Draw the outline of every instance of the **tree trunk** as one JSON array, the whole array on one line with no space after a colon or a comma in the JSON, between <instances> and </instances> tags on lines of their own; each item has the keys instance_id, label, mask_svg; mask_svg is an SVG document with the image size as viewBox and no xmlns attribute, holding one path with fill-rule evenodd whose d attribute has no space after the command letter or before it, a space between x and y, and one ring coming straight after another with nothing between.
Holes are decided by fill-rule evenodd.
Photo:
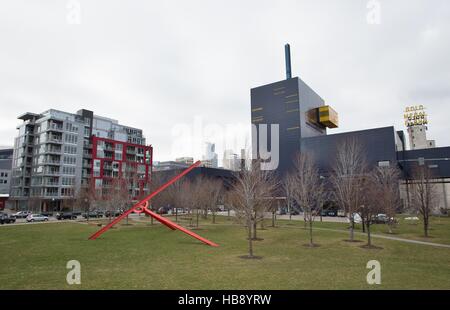
<instances>
[{"instance_id":1,"label":"tree trunk","mask_svg":"<svg viewBox=\"0 0 450 310\"><path fill-rule=\"evenodd\" d=\"M199 211L200 210L196 209L196 226L198 229L199 225Z\"/></svg>"},{"instance_id":2,"label":"tree trunk","mask_svg":"<svg viewBox=\"0 0 450 310\"><path fill-rule=\"evenodd\" d=\"M424 216L424 233L425 237L429 237L428 230L429 230L429 226L428 217L426 216Z\"/></svg>"},{"instance_id":3,"label":"tree trunk","mask_svg":"<svg viewBox=\"0 0 450 310\"><path fill-rule=\"evenodd\" d=\"M253 240L256 240L257 238L257 224L256 219L253 223Z\"/></svg>"},{"instance_id":4,"label":"tree trunk","mask_svg":"<svg viewBox=\"0 0 450 310\"><path fill-rule=\"evenodd\" d=\"M176 207L175 210L175 221L178 222L178 207Z\"/></svg>"},{"instance_id":5,"label":"tree trunk","mask_svg":"<svg viewBox=\"0 0 450 310\"><path fill-rule=\"evenodd\" d=\"M216 213L214 212L212 212L212 223L215 224L216 222L216 216L215 218Z\"/></svg>"},{"instance_id":6,"label":"tree trunk","mask_svg":"<svg viewBox=\"0 0 450 310\"><path fill-rule=\"evenodd\" d=\"M351 221L350 232L350 241L354 241L354 221L352 217Z\"/></svg>"},{"instance_id":7,"label":"tree trunk","mask_svg":"<svg viewBox=\"0 0 450 310\"><path fill-rule=\"evenodd\" d=\"M272 211L272 227L275 227L275 218L276 214L275 211Z\"/></svg>"},{"instance_id":8,"label":"tree trunk","mask_svg":"<svg viewBox=\"0 0 450 310\"><path fill-rule=\"evenodd\" d=\"M368 247L371 247L372 246L371 241L371 235L370 228L370 224L371 223L367 222L367 229L368 243Z\"/></svg>"},{"instance_id":9,"label":"tree trunk","mask_svg":"<svg viewBox=\"0 0 450 310\"><path fill-rule=\"evenodd\" d=\"M253 257L253 253L252 236L252 229L253 225L250 220L249 222L248 220L248 243L249 257Z\"/></svg>"},{"instance_id":10,"label":"tree trunk","mask_svg":"<svg viewBox=\"0 0 450 310\"><path fill-rule=\"evenodd\" d=\"M365 233L366 232L365 225L365 221L363 217L361 221L362 223L362 232Z\"/></svg>"},{"instance_id":11,"label":"tree trunk","mask_svg":"<svg viewBox=\"0 0 450 310\"><path fill-rule=\"evenodd\" d=\"M309 221L309 225L310 241L310 246L313 247L313 231L312 226L313 226L312 222L312 218L311 217Z\"/></svg>"},{"instance_id":12,"label":"tree trunk","mask_svg":"<svg viewBox=\"0 0 450 310\"><path fill-rule=\"evenodd\" d=\"M388 224L389 234L392 234L393 232L392 227L392 223L390 223Z\"/></svg>"}]
</instances>

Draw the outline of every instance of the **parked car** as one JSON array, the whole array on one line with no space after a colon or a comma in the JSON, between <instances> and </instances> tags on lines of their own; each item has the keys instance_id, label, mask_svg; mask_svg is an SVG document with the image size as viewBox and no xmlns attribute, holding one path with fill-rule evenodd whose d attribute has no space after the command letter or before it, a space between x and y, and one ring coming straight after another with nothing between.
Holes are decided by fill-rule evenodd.
<instances>
[{"instance_id":1,"label":"parked car","mask_svg":"<svg viewBox=\"0 0 450 310\"><path fill-rule=\"evenodd\" d=\"M359 213L353 213L352 215L354 223L358 224L362 223L362 218Z\"/></svg>"},{"instance_id":2,"label":"parked car","mask_svg":"<svg viewBox=\"0 0 450 310\"><path fill-rule=\"evenodd\" d=\"M157 211L157 213L162 214L168 214L170 208L168 207L160 207Z\"/></svg>"},{"instance_id":3,"label":"parked car","mask_svg":"<svg viewBox=\"0 0 450 310\"><path fill-rule=\"evenodd\" d=\"M49 219L48 217L41 214L30 214L26 217L26 221L29 222L48 221Z\"/></svg>"},{"instance_id":4,"label":"parked car","mask_svg":"<svg viewBox=\"0 0 450 310\"><path fill-rule=\"evenodd\" d=\"M32 213L29 211L19 211L15 213L11 216L14 216L16 218L25 218L30 214Z\"/></svg>"},{"instance_id":5,"label":"parked car","mask_svg":"<svg viewBox=\"0 0 450 310\"><path fill-rule=\"evenodd\" d=\"M280 208L277 212L278 215L286 215L287 213L285 208Z\"/></svg>"},{"instance_id":6,"label":"parked car","mask_svg":"<svg viewBox=\"0 0 450 310\"><path fill-rule=\"evenodd\" d=\"M343 210L338 210L337 212L337 216L340 217L345 217L346 215L345 211Z\"/></svg>"},{"instance_id":7,"label":"parked car","mask_svg":"<svg viewBox=\"0 0 450 310\"><path fill-rule=\"evenodd\" d=\"M291 210L290 213L292 215L299 215L300 213L298 210L294 209L295 210Z\"/></svg>"},{"instance_id":8,"label":"parked car","mask_svg":"<svg viewBox=\"0 0 450 310\"><path fill-rule=\"evenodd\" d=\"M5 213L0 213L0 224L5 224L14 223L16 220L17 219L13 216L11 216Z\"/></svg>"},{"instance_id":9,"label":"parked car","mask_svg":"<svg viewBox=\"0 0 450 310\"><path fill-rule=\"evenodd\" d=\"M56 219L58 220L62 220L71 219L69 220L77 219L77 216L72 213L68 212L64 213L57 213L56 215Z\"/></svg>"},{"instance_id":10,"label":"parked car","mask_svg":"<svg viewBox=\"0 0 450 310\"><path fill-rule=\"evenodd\" d=\"M119 216L124 212L121 210L109 211L109 210L104 213L105 218L106 217L115 217ZM102 216L101 214L100 218Z\"/></svg>"},{"instance_id":11,"label":"parked car","mask_svg":"<svg viewBox=\"0 0 450 310\"><path fill-rule=\"evenodd\" d=\"M334 210L322 210L321 212L321 216L335 217L337 216L337 212Z\"/></svg>"},{"instance_id":12,"label":"parked car","mask_svg":"<svg viewBox=\"0 0 450 310\"><path fill-rule=\"evenodd\" d=\"M98 213L97 211L89 211L91 212L84 213L82 216L87 219L88 218L100 218L104 215Z\"/></svg>"},{"instance_id":13,"label":"parked car","mask_svg":"<svg viewBox=\"0 0 450 310\"><path fill-rule=\"evenodd\" d=\"M333 210L327 210L327 216L332 217L336 217L337 215L337 211Z\"/></svg>"},{"instance_id":14,"label":"parked car","mask_svg":"<svg viewBox=\"0 0 450 310\"><path fill-rule=\"evenodd\" d=\"M388 224L390 222L397 222L397 220L396 219L392 217L390 218L385 214L379 214L374 217L373 222L376 224Z\"/></svg>"}]
</instances>

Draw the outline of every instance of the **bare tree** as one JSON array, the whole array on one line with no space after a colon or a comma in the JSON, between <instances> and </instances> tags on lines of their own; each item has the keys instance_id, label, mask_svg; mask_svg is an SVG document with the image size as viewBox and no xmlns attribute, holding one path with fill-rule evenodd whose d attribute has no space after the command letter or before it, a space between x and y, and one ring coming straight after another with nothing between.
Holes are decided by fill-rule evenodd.
<instances>
[{"instance_id":1,"label":"bare tree","mask_svg":"<svg viewBox=\"0 0 450 310\"><path fill-rule=\"evenodd\" d=\"M228 196L231 201L230 204L234 210L239 220L240 220L246 225L248 238L248 258L254 258L253 251L253 245L252 240L255 235L256 225L260 219L261 215L267 208L270 204L278 184L272 171L265 170L261 170L260 162L257 161L248 168L237 173L235 182L232 186L231 192Z\"/></svg>"},{"instance_id":2,"label":"bare tree","mask_svg":"<svg viewBox=\"0 0 450 310\"><path fill-rule=\"evenodd\" d=\"M319 209L319 206L322 201L324 190L323 184L321 180L319 172L313 161L312 156L305 153L297 155L297 156L294 162L294 179L295 185L293 195L297 205L303 209L305 220L309 225L309 236L310 234L309 246L314 247L313 238L313 231L314 211Z\"/></svg>"},{"instance_id":3,"label":"bare tree","mask_svg":"<svg viewBox=\"0 0 450 310\"><path fill-rule=\"evenodd\" d=\"M215 179L208 178L204 178L200 188L202 193L202 197L203 203L207 212L208 209L211 210L212 216L212 223L215 224L216 222L216 214L218 210L218 205L222 200L223 192L224 190L222 181Z\"/></svg>"},{"instance_id":4,"label":"bare tree","mask_svg":"<svg viewBox=\"0 0 450 310\"><path fill-rule=\"evenodd\" d=\"M358 140L354 139L348 139L338 147L336 161L330 179L334 189L334 197L338 205L347 213L350 224L350 241L354 241L354 229L355 225L354 218L354 213L358 212L360 206L362 205L364 197L364 180L367 168L366 159L363 149Z\"/></svg>"},{"instance_id":5,"label":"bare tree","mask_svg":"<svg viewBox=\"0 0 450 310\"><path fill-rule=\"evenodd\" d=\"M75 204L78 210L83 210L86 214L86 218L88 222L89 220L89 213L91 209L91 206L96 202L97 198L97 194L93 186L88 185L84 185L79 188L75 195Z\"/></svg>"},{"instance_id":6,"label":"bare tree","mask_svg":"<svg viewBox=\"0 0 450 310\"><path fill-rule=\"evenodd\" d=\"M421 214L423 220L424 230L424 236L429 238L429 220L433 210L437 207L437 203L436 186L434 182L432 172L428 166L423 165L416 167L413 173L413 180L411 184L411 207L416 211Z\"/></svg>"},{"instance_id":7,"label":"bare tree","mask_svg":"<svg viewBox=\"0 0 450 310\"><path fill-rule=\"evenodd\" d=\"M386 214L388 218L388 223L389 233L393 233L393 228L396 223L395 217L401 205L400 193L399 192L400 172L398 168L394 166L388 166L384 167L378 167L373 170L371 174L371 182L376 196L371 198L378 203L382 207L380 211Z\"/></svg>"},{"instance_id":8,"label":"bare tree","mask_svg":"<svg viewBox=\"0 0 450 310\"><path fill-rule=\"evenodd\" d=\"M292 212L294 205L294 201L295 201L294 197L294 193L296 184L296 179L295 174L289 173L284 176L284 177L281 184L286 198L286 204L287 210L289 214L289 218L291 221L292 217Z\"/></svg>"},{"instance_id":9,"label":"bare tree","mask_svg":"<svg viewBox=\"0 0 450 310\"><path fill-rule=\"evenodd\" d=\"M33 213L37 213L42 211L42 200L38 197L31 197L28 201L28 206L29 210Z\"/></svg>"},{"instance_id":10,"label":"bare tree","mask_svg":"<svg viewBox=\"0 0 450 310\"><path fill-rule=\"evenodd\" d=\"M363 183L365 193L364 200L359 208L359 212L362 220L365 224L366 228L364 232L366 232L367 236L367 247L372 249L371 234L371 226L376 215L383 211L384 207L378 199L380 195L384 194L379 192L381 188L377 169L373 169L367 176L364 180L364 185Z\"/></svg>"},{"instance_id":11,"label":"bare tree","mask_svg":"<svg viewBox=\"0 0 450 310\"><path fill-rule=\"evenodd\" d=\"M112 181L106 185L107 184L103 184L102 193L102 203L108 212L110 222L117 212L121 212L126 210L130 203L132 199L133 195L133 185L132 181L122 176L112 178ZM128 218L127 216L126 224L128 225Z\"/></svg>"}]
</instances>

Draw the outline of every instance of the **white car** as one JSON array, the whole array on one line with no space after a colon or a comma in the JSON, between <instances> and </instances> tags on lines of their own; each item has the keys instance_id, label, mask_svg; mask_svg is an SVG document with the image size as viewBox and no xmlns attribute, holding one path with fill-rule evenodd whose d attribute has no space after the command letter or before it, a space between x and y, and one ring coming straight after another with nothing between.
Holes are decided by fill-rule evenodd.
<instances>
[{"instance_id":1,"label":"white car","mask_svg":"<svg viewBox=\"0 0 450 310\"><path fill-rule=\"evenodd\" d=\"M32 213L28 211L19 211L11 215L14 216L16 218L25 218L30 214Z\"/></svg>"},{"instance_id":2,"label":"white car","mask_svg":"<svg viewBox=\"0 0 450 310\"><path fill-rule=\"evenodd\" d=\"M27 222L33 222L44 221L48 221L49 219L48 217L40 214L29 214L26 219Z\"/></svg>"},{"instance_id":3,"label":"white car","mask_svg":"<svg viewBox=\"0 0 450 310\"><path fill-rule=\"evenodd\" d=\"M362 223L362 219L359 213L353 213L353 219L354 223L358 224ZM351 223L350 222L350 221L347 217L347 222Z\"/></svg>"}]
</instances>

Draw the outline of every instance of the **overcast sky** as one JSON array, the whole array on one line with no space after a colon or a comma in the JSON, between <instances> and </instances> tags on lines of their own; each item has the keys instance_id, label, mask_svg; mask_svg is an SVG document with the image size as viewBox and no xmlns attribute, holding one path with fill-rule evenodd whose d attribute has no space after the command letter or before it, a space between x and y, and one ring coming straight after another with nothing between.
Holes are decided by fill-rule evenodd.
<instances>
[{"instance_id":1,"label":"overcast sky","mask_svg":"<svg viewBox=\"0 0 450 310\"><path fill-rule=\"evenodd\" d=\"M381 22L373 24L373 9L367 9L368 0L302 1L242 1L186 0L172 1L52 0L0 0L0 145L12 145L18 122L17 116L24 112L41 112L50 108L74 112L81 108L92 109L96 114L118 119L120 123L144 129L148 143L154 146L155 160L170 160L177 156L199 156L199 150L192 151L177 146L181 133L195 133L195 126L218 131L233 129L247 126L250 121L250 88L284 79L284 43L291 44L293 76L299 76L340 114L340 129L328 131L334 133L394 125L397 130L404 130L403 111L407 105L426 105L429 116L429 138L436 139L438 146L450 145L448 120L450 109L450 4L448 0L379 0L381 7ZM239 148L245 145L243 129L238 141L225 146L217 137L219 159L224 148ZM78 15L77 2L82 9Z\"/></svg>"}]
</instances>

